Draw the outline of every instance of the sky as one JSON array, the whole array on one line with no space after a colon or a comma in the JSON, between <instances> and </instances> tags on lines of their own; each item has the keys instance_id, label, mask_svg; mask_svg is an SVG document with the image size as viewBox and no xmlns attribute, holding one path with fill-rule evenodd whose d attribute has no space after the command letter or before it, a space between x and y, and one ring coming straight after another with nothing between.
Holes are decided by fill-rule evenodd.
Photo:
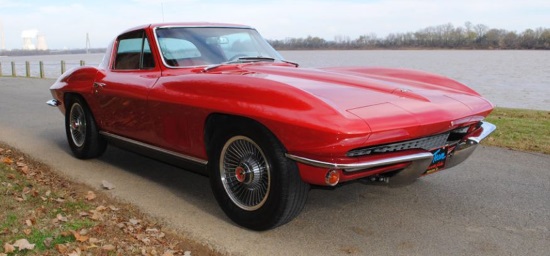
<instances>
[{"instance_id":1,"label":"sky","mask_svg":"<svg viewBox=\"0 0 550 256\"><path fill-rule=\"evenodd\" d=\"M314 36L333 41L336 37L347 37L354 39L362 35L375 34L379 37L384 37L391 33L414 32L427 27L451 23L455 26L463 26L468 21L474 24L483 24L489 27L519 32L529 28L535 29L541 27L550 28L550 0L544 0L415 0L230 0L52 0L0 0L0 37L4 36L5 49L21 49L23 44L21 33L26 30L37 30L39 35L44 35L49 49L63 49L86 48L86 34L88 34L92 48L103 48L122 31L135 26L149 23L201 21L245 24L254 27L267 39L279 39Z\"/></svg>"}]
</instances>

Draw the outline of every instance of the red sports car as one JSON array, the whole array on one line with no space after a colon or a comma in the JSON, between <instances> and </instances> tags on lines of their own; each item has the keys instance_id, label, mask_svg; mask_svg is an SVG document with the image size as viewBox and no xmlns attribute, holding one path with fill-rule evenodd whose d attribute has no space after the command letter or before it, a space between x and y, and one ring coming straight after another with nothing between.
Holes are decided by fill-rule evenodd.
<instances>
[{"instance_id":1,"label":"red sports car","mask_svg":"<svg viewBox=\"0 0 550 256\"><path fill-rule=\"evenodd\" d=\"M253 230L266 230L286 223L299 214L305 204L310 185L332 186L358 179L398 186L409 184L419 177L459 164L471 154L479 142L495 130L495 126L482 120L493 110L493 105L467 86L442 76L417 71L384 68L346 67L310 69L284 59L250 26L204 23L148 24L130 29L119 35L109 47L99 67L82 67L71 70L62 75L51 88L53 98L48 104L59 108L65 116L65 126L69 146L76 157L84 159L100 156L110 144L208 175L217 201L227 216L240 225Z\"/></svg>"}]
</instances>

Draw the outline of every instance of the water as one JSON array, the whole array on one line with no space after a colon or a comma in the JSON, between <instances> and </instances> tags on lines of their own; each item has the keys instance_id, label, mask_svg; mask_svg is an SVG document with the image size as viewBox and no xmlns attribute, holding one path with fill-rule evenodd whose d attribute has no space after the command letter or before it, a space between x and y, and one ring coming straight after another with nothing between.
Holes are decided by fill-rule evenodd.
<instances>
[{"instance_id":1,"label":"water","mask_svg":"<svg viewBox=\"0 0 550 256\"><path fill-rule=\"evenodd\" d=\"M303 67L356 66L378 66L416 69L444 75L466 84L476 90L498 106L503 107L546 110L550 112L550 51L513 51L447 50L369 50L367 51L282 51L281 53L285 58L299 63ZM81 59L88 65L98 66L104 54L76 54L68 55L33 56L15 57L0 57L3 75L11 75L10 61L16 61L17 76L25 76L25 61L29 61L31 66L31 76L39 77L38 61L44 61L46 77L55 78L60 75L60 61L65 60L67 69L78 66Z\"/></svg>"}]
</instances>

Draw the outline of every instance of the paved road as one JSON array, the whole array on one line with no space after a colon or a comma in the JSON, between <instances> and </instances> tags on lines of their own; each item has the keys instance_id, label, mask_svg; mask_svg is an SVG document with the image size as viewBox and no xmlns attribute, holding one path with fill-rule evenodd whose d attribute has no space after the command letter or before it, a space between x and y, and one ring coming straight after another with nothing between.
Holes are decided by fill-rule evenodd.
<instances>
[{"instance_id":1,"label":"paved road","mask_svg":"<svg viewBox=\"0 0 550 256\"><path fill-rule=\"evenodd\" d=\"M165 221L167 225L218 249L236 255L431 255L550 255L550 156L546 155L517 152L498 148L480 147L469 161L461 166L424 178L408 187L395 189L379 186L367 186L357 183L331 190L311 190L305 210L292 222L275 230L264 232L254 232L241 229L230 222L217 205L209 187L208 179L110 146L104 156L96 160L81 161L71 157L64 135L63 118L59 111L44 104L50 97L48 89L53 80L0 78L0 140L16 147L53 167L70 178L99 188L102 180L108 180L117 188L105 193L134 204L146 212Z\"/></svg>"}]
</instances>

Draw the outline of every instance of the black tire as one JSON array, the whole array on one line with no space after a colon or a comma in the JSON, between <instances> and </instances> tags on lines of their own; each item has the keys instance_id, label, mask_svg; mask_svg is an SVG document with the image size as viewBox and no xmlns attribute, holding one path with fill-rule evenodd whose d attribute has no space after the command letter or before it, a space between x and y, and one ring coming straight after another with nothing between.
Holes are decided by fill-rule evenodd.
<instances>
[{"instance_id":1,"label":"black tire","mask_svg":"<svg viewBox=\"0 0 550 256\"><path fill-rule=\"evenodd\" d=\"M208 166L211 185L214 195L220 206L228 217L240 226L259 231L266 230L285 224L298 215L304 207L309 189L309 185L301 180L296 163L284 156L285 151L283 146L272 133L262 126L253 122L241 122L228 126L220 127L214 134L210 145Z\"/></svg>"},{"instance_id":2,"label":"black tire","mask_svg":"<svg viewBox=\"0 0 550 256\"><path fill-rule=\"evenodd\" d=\"M99 134L96 123L85 101L81 97L75 96L69 96L66 101L65 127L68 143L75 157L82 159L89 159L101 156L105 151L107 143Z\"/></svg>"}]
</instances>

